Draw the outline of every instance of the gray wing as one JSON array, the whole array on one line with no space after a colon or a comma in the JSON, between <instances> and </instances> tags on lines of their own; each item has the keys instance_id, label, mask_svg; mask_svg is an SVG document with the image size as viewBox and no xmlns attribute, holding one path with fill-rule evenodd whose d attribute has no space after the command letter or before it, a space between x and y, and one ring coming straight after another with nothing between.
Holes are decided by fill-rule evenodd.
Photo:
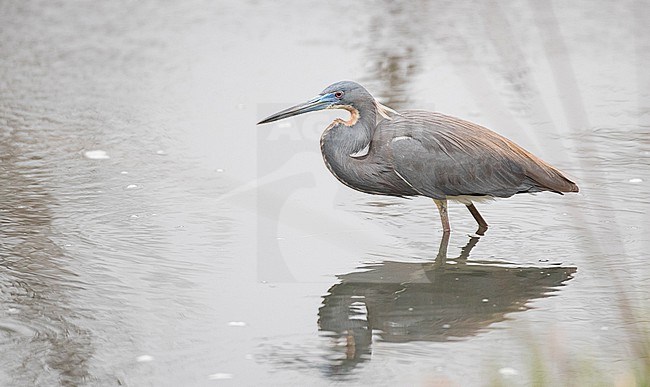
<instances>
[{"instance_id":1,"label":"gray wing","mask_svg":"<svg viewBox=\"0 0 650 387\"><path fill-rule=\"evenodd\" d=\"M470 195L488 195L498 197L508 197L520 192L536 192L548 189L531 178L529 172L536 161L528 156L532 156L512 142L485 128L459 119L434 113L420 112L408 112L403 119L393 123L401 126L390 141L395 172L412 187L422 195L442 200L447 196Z\"/></svg>"}]
</instances>

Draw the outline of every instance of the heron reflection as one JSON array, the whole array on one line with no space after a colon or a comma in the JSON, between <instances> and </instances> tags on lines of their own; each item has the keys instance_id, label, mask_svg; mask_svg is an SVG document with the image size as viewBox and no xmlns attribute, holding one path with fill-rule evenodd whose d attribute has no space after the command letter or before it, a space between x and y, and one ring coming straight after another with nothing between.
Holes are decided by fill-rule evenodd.
<instances>
[{"instance_id":1,"label":"heron reflection","mask_svg":"<svg viewBox=\"0 0 650 387\"><path fill-rule=\"evenodd\" d=\"M485 331L491 324L505 320L508 313L527 310L531 300L548 297L574 275L576 267L521 267L504 262L467 261L469 254L478 241L479 237L471 237L458 258L448 259L446 254L449 235L444 234L437 257L433 262L411 263L387 261L362 267L363 271L338 276L341 281L330 288L319 311L319 327L331 341L330 374L343 374L370 358L374 335L376 340L400 343L415 341L441 342L466 339Z\"/></svg>"}]
</instances>

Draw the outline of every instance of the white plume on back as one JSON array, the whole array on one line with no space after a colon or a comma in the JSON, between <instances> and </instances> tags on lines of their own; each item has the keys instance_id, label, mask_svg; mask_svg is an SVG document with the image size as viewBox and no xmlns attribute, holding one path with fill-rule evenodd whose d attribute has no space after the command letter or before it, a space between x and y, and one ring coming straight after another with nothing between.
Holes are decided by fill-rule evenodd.
<instances>
[{"instance_id":1,"label":"white plume on back","mask_svg":"<svg viewBox=\"0 0 650 387\"><path fill-rule=\"evenodd\" d=\"M388 107L382 104L375 99L374 102L375 105L379 114L384 118L389 120L393 120L390 114L399 115L401 116L401 114L391 108Z\"/></svg>"}]
</instances>

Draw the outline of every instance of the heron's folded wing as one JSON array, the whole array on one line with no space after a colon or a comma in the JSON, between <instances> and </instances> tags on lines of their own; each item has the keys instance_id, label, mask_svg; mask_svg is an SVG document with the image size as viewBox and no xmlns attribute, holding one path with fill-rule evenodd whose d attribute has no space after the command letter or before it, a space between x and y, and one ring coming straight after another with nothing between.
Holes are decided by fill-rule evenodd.
<instances>
[{"instance_id":1,"label":"heron's folded wing","mask_svg":"<svg viewBox=\"0 0 650 387\"><path fill-rule=\"evenodd\" d=\"M429 131L429 135L420 137L402 136L394 138L391 142L395 172L419 193L432 198L443 199L447 196L474 195L487 195L499 197L508 197L518 192L527 192L533 185L525 181L526 177L521 167L517 164L493 149L481 149L480 144L461 144L453 138L440 133L433 134Z\"/></svg>"}]
</instances>

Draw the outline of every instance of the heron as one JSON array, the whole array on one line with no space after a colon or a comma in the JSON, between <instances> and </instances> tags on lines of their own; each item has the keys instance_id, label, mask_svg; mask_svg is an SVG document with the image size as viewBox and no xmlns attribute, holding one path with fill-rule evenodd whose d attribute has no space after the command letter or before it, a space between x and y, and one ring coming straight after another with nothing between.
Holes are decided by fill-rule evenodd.
<instances>
[{"instance_id":1,"label":"heron","mask_svg":"<svg viewBox=\"0 0 650 387\"><path fill-rule=\"evenodd\" d=\"M343 109L350 113L349 119L336 118L323 132L320 139L321 152L327 168L344 185L364 193L407 198L421 196L433 199L439 212L444 235L451 231L448 213L448 200L459 202L466 206L478 225L477 235L484 235L488 225L473 203L500 198L507 198L517 194L547 191L559 194L579 191L578 186L560 171L508 139L480 125L458 118L436 112L417 110L396 111L380 103L361 85L352 81L340 81L329 86L314 98L265 118L258 125L272 122L309 112L327 109Z\"/></svg>"}]
</instances>

